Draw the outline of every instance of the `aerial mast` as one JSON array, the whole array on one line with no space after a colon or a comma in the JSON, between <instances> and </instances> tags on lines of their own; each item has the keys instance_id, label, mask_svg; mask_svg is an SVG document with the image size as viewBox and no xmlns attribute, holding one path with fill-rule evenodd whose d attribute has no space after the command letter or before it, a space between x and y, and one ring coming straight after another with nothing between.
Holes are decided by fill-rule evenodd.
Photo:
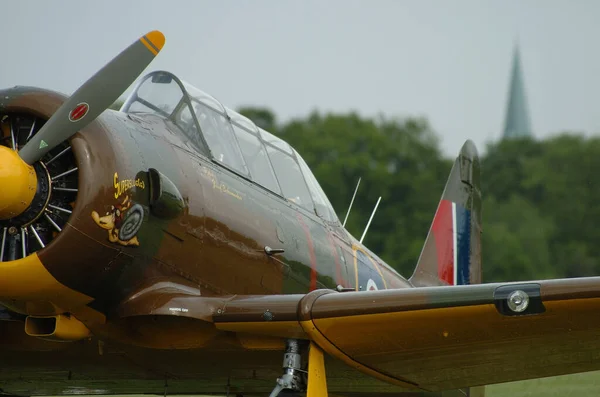
<instances>
[{"instance_id":1,"label":"aerial mast","mask_svg":"<svg viewBox=\"0 0 600 397\"><path fill-rule=\"evenodd\" d=\"M351 209L359 186L361 181L361 180L360 176L357 184L353 195L345 218L343 224L343 226L344 228L346 223Z\"/></svg>"},{"instance_id":2,"label":"aerial mast","mask_svg":"<svg viewBox=\"0 0 600 397\"><path fill-rule=\"evenodd\" d=\"M369 220L359 242L362 244L364 237L365 237L370 225L373 218L375 214L382 197L380 196L376 204Z\"/></svg>"}]
</instances>

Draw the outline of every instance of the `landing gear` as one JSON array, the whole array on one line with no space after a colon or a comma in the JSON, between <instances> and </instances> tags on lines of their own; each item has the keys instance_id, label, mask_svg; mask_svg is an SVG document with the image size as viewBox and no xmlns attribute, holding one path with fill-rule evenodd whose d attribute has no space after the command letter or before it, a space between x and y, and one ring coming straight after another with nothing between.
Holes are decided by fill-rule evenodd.
<instances>
[{"instance_id":1,"label":"landing gear","mask_svg":"<svg viewBox=\"0 0 600 397\"><path fill-rule=\"evenodd\" d=\"M305 390L307 372L302 369L302 359L300 353L299 341L294 339L290 339L286 341L286 350L284 355L283 364L284 373L281 377L277 379L277 383L273 391L271 392L270 397L276 397L280 394L282 390L290 390L294 392L300 392Z\"/></svg>"},{"instance_id":2,"label":"landing gear","mask_svg":"<svg viewBox=\"0 0 600 397\"><path fill-rule=\"evenodd\" d=\"M327 397L327 393L326 378L323 352L315 343L311 342L308 351L308 371L302 369L302 361L300 353L300 345L298 340L291 339L286 342L286 350L284 356L283 365L284 373L281 377L277 379L277 383L269 397L289 396L288 391L292 394L306 392L306 397Z\"/></svg>"}]
</instances>

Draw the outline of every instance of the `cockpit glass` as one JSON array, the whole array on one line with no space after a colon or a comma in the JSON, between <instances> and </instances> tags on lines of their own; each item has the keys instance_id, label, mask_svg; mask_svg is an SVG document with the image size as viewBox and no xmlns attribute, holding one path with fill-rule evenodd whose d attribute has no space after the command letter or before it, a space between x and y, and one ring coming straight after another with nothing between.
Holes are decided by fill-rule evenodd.
<instances>
[{"instance_id":1,"label":"cockpit glass","mask_svg":"<svg viewBox=\"0 0 600 397\"><path fill-rule=\"evenodd\" d=\"M292 150L289 144L272 134L262 128L258 128L260 132L261 138L266 142L278 148L291 155L292 154Z\"/></svg>"},{"instance_id":2,"label":"cockpit glass","mask_svg":"<svg viewBox=\"0 0 600 397\"><path fill-rule=\"evenodd\" d=\"M337 221L337 216L331 204L314 175L302 157L296 152L295 153L307 183L310 192L314 202L316 214L328 221Z\"/></svg>"},{"instance_id":3,"label":"cockpit glass","mask_svg":"<svg viewBox=\"0 0 600 397\"><path fill-rule=\"evenodd\" d=\"M137 88L137 90L132 94L134 101L131 101L130 106L123 110L130 113L149 113L147 112L156 113L165 117L169 117L180 103L184 95L181 89L173 78L169 82L155 83L152 78L146 78ZM129 99L126 103L130 102Z\"/></svg>"},{"instance_id":4,"label":"cockpit glass","mask_svg":"<svg viewBox=\"0 0 600 397\"><path fill-rule=\"evenodd\" d=\"M173 120L186 134L189 137L195 142L200 142L200 133L198 130L196 121L195 121L189 106L183 106L179 112L175 113Z\"/></svg>"},{"instance_id":5,"label":"cockpit glass","mask_svg":"<svg viewBox=\"0 0 600 397\"><path fill-rule=\"evenodd\" d=\"M151 73L145 77L126 101L121 110L130 113L140 112L157 114L169 119L174 123L199 147L208 146L215 160L244 175L248 175L248 170L233 131L232 125L227 117L225 108L214 98L191 85L180 80L175 76L167 72L160 71Z\"/></svg>"},{"instance_id":6,"label":"cockpit glass","mask_svg":"<svg viewBox=\"0 0 600 397\"><path fill-rule=\"evenodd\" d=\"M269 145L266 145L268 154L282 189L285 198L314 213L314 208L311 197L298 164L293 157Z\"/></svg>"},{"instance_id":7,"label":"cockpit glass","mask_svg":"<svg viewBox=\"0 0 600 397\"><path fill-rule=\"evenodd\" d=\"M233 124L233 128L243 154L250 171L251 177L253 181L277 194L281 194L281 191L263 145L257 137L244 129Z\"/></svg>"},{"instance_id":8,"label":"cockpit glass","mask_svg":"<svg viewBox=\"0 0 600 397\"><path fill-rule=\"evenodd\" d=\"M233 130L230 122L225 116L219 113L199 102L193 100L193 106L204 137L215 159L220 162L243 174L248 175L248 170L246 166L236 139L233 134Z\"/></svg>"},{"instance_id":9,"label":"cockpit glass","mask_svg":"<svg viewBox=\"0 0 600 397\"><path fill-rule=\"evenodd\" d=\"M160 71L151 73L143 78L122 107L123 112L134 112L154 113L169 119L181 129L185 135L199 147L209 148L214 160L241 174L249 177L257 183L299 205L329 221L333 221L337 219L331 204L304 160L286 142L265 130L258 128L249 120L231 110L227 109L216 99L167 72ZM231 122L232 120L252 128L248 131ZM266 143L259 141L258 136Z\"/></svg>"}]
</instances>

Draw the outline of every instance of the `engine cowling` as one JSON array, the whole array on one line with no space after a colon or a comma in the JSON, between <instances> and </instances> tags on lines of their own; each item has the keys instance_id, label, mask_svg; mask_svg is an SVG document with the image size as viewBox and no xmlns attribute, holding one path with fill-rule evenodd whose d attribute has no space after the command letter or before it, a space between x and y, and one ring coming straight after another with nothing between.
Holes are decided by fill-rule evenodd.
<instances>
[{"instance_id":1,"label":"engine cowling","mask_svg":"<svg viewBox=\"0 0 600 397\"><path fill-rule=\"evenodd\" d=\"M88 135L92 140L103 142L107 139L108 134L102 123L94 121L78 134L54 148L31 166L35 176L35 193L26 208L17 208L14 213L0 218L0 304L15 312L32 315L53 315L71 311L92 301L92 297L73 288L59 273L75 272L77 278L85 278L86 266L83 262L79 269L72 264L74 251L80 249L85 251L85 255L80 256L80 261L92 263L91 258L96 258L101 263L109 263L119 255L118 251L102 245L77 230L77 219L82 217L78 212L85 212L96 191L102 191L102 187L93 180L95 176L109 184L109 178L96 170L92 170L90 164L93 153L89 141L82 136ZM52 91L26 87L17 87L0 91L0 144L4 151L18 151L36 134L52 114L57 110L67 97ZM106 151L106 159L110 164L111 152ZM5 202L11 202L11 197L5 197ZM107 143L101 147L111 147Z\"/></svg>"}]
</instances>

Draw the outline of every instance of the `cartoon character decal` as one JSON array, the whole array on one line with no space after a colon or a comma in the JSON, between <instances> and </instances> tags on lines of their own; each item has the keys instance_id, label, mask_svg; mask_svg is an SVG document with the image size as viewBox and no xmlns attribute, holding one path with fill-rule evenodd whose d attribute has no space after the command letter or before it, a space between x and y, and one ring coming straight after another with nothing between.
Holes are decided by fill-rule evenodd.
<instances>
[{"instance_id":1,"label":"cartoon character decal","mask_svg":"<svg viewBox=\"0 0 600 397\"><path fill-rule=\"evenodd\" d=\"M114 175L114 186L115 190L114 197L117 201L104 215L100 215L97 211L92 211L91 216L95 223L100 227L108 231L108 240L112 243L119 244L125 246L139 246L140 244L137 234L143 224L144 218L144 207L133 200L138 190L145 190L145 181L139 177L134 180L119 180L117 172Z\"/></svg>"},{"instance_id":2,"label":"cartoon character decal","mask_svg":"<svg viewBox=\"0 0 600 397\"><path fill-rule=\"evenodd\" d=\"M108 231L108 238L110 242L119 244L125 246L139 246L139 241L137 237L137 233L142 225L144 216L144 211L142 206L138 204L133 204L128 194L123 201L113 206L104 216L100 216L97 211L92 211L91 215L96 224L102 228Z\"/></svg>"}]
</instances>

